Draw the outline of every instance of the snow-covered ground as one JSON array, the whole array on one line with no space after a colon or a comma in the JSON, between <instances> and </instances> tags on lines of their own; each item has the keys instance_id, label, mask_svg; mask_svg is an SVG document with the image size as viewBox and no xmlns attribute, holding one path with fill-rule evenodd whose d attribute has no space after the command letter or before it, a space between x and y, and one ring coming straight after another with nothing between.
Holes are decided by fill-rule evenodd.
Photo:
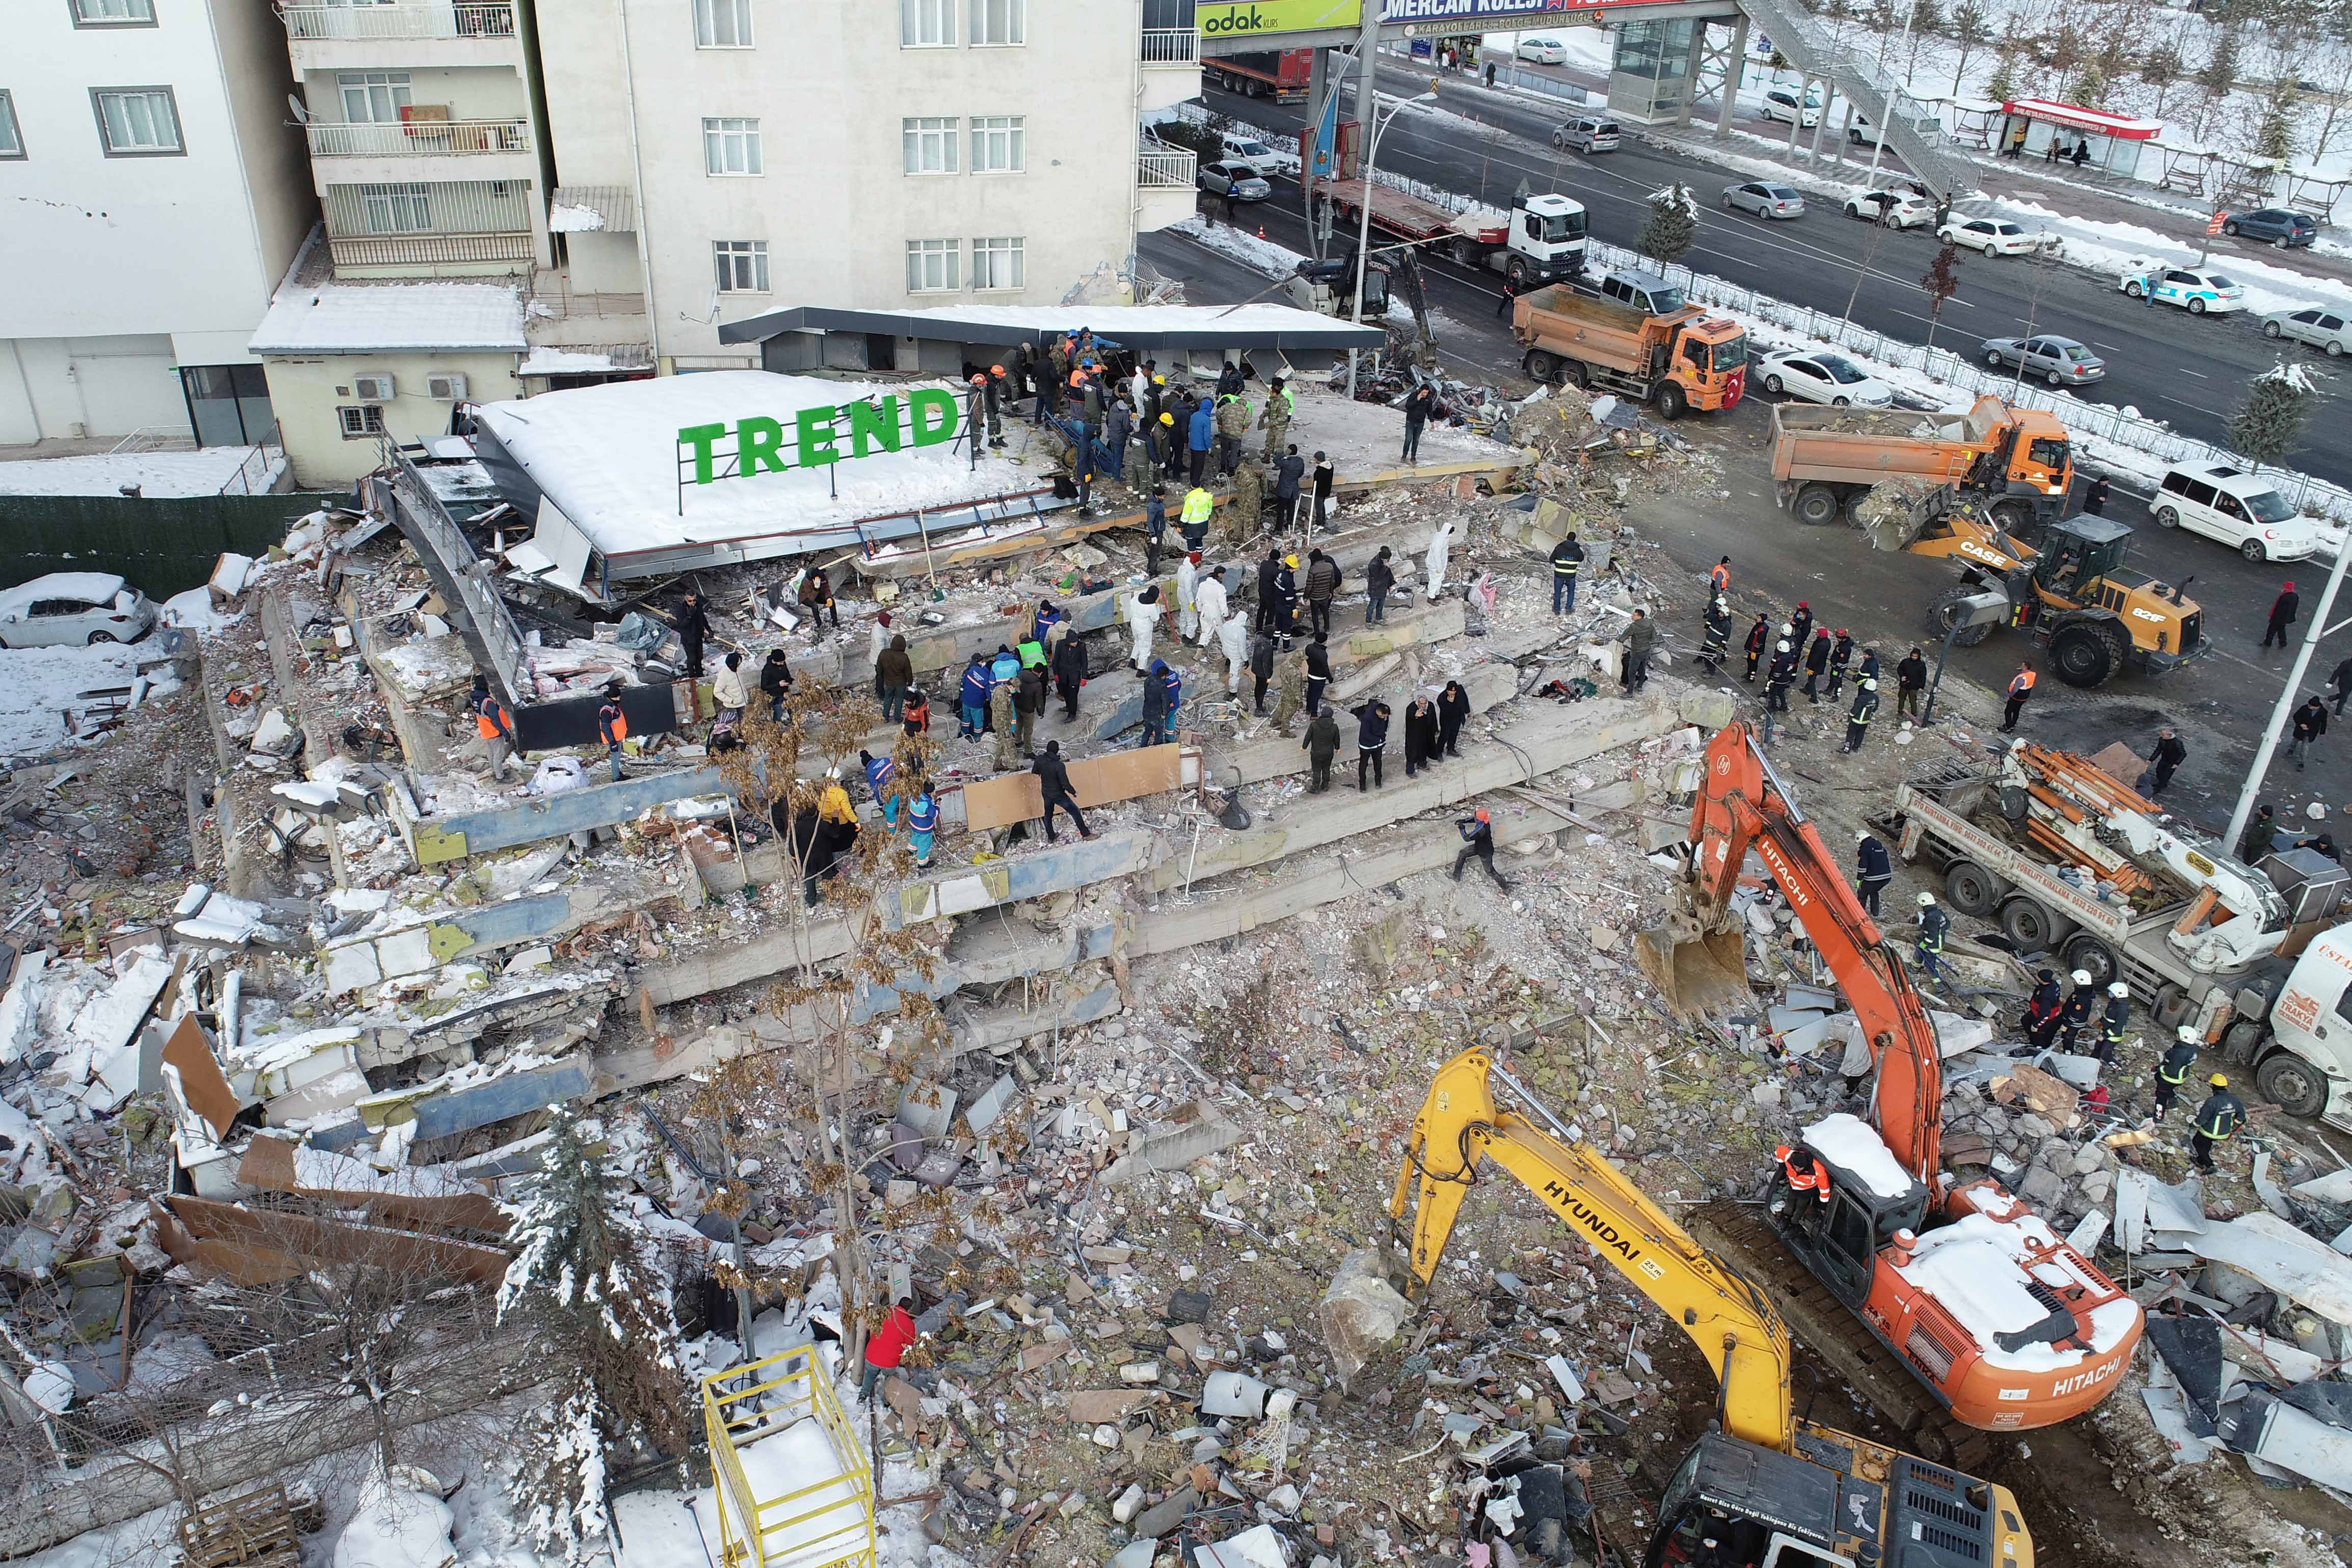
<instances>
[{"instance_id":1,"label":"snow-covered ground","mask_svg":"<svg viewBox=\"0 0 2352 1568\"><path fill-rule=\"evenodd\" d=\"M87 732L86 715L110 708L111 701L84 695L101 689L133 686L139 662L156 656L151 643L0 650L0 755L38 756L72 743L67 727L67 713L73 713L77 729ZM172 689L168 676L141 696Z\"/></svg>"},{"instance_id":2,"label":"snow-covered ground","mask_svg":"<svg viewBox=\"0 0 2352 1568\"><path fill-rule=\"evenodd\" d=\"M2057 232L2065 241L2063 259L2116 280L2137 263L2161 261L2177 265L2194 265L2200 247L2135 224L2075 218L2037 203L2004 199L1968 205L2038 228ZM2256 315L2315 304L2352 305L2352 284L2311 275L2271 262L2236 255L2210 259L2207 265L2245 286L2247 312Z\"/></svg>"},{"instance_id":3,"label":"snow-covered ground","mask_svg":"<svg viewBox=\"0 0 2352 1568\"><path fill-rule=\"evenodd\" d=\"M0 462L0 496L117 496L127 486L135 486L147 498L177 498L217 495L252 463L250 479L236 485L240 493L272 490L285 473L284 455L276 452L265 460L255 447L214 447L187 451L131 452Z\"/></svg>"}]
</instances>

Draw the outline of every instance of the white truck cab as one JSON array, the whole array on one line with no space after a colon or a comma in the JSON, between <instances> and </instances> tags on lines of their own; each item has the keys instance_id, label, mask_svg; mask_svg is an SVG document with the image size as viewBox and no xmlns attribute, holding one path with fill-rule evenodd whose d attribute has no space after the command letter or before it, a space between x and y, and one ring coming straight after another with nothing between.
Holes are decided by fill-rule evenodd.
<instances>
[{"instance_id":1,"label":"white truck cab","mask_svg":"<svg viewBox=\"0 0 2352 1568\"><path fill-rule=\"evenodd\" d=\"M1588 215L1584 205L1554 192L1525 197L1513 205L1508 256L1525 258L1535 281L1548 282L1582 271L1587 246ZM1521 273L1504 257L1500 269Z\"/></svg>"},{"instance_id":2,"label":"white truck cab","mask_svg":"<svg viewBox=\"0 0 2352 1568\"><path fill-rule=\"evenodd\" d=\"M2352 1129L2352 926L2339 926L2316 935L2297 958L2269 1009L2270 1040L2263 1042L2254 1062L2257 1090L2292 1110L2318 1115L2336 1126Z\"/></svg>"}]
</instances>

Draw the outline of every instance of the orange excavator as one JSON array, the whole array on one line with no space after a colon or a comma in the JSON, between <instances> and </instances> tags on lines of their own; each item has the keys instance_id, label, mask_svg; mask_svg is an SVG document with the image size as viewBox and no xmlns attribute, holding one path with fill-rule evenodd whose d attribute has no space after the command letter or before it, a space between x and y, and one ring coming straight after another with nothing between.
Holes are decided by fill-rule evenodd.
<instances>
[{"instance_id":1,"label":"orange excavator","mask_svg":"<svg viewBox=\"0 0 2352 1568\"><path fill-rule=\"evenodd\" d=\"M1729 724L1711 742L1693 812L1682 900L1664 929L1640 934L1637 957L1676 1010L1694 1015L1749 1000L1741 924L1729 904L1750 848L1769 870L1853 1010L1876 1068L1875 1124L1835 1114L1804 1130L1801 1152L1778 1165L1766 1211L1780 1242L1963 1426L2009 1432L2055 1424L2090 1408L2111 1390L2143 1331L2142 1310L2064 1238L1990 1177L1960 1186L1940 1169L1940 1057L1935 1027L1895 950L1883 937L1744 723ZM1797 1302L1790 1313L1801 1329L1811 1315Z\"/></svg>"}]
</instances>

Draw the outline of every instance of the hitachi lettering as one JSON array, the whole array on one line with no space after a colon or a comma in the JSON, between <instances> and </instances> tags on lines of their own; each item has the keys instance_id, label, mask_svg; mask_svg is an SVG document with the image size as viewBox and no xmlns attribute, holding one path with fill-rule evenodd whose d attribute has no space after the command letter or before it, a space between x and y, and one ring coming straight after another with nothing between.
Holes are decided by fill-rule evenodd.
<instances>
[{"instance_id":1,"label":"hitachi lettering","mask_svg":"<svg viewBox=\"0 0 2352 1568\"><path fill-rule=\"evenodd\" d=\"M786 425L772 416L749 416L730 426L723 422L679 428L677 437L682 468L690 457L695 484L709 484L718 479L815 468L886 452L947 443L954 437L958 423L957 398L946 390L930 388L847 404L801 409L792 416L790 445L785 440ZM734 439L731 455L722 448L730 434Z\"/></svg>"},{"instance_id":2,"label":"hitachi lettering","mask_svg":"<svg viewBox=\"0 0 2352 1568\"><path fill-rule=\"evenodd\" d=\"M1589 1232L1593 1245L1605 1247L1629 1263L1638 1262L1642 1256L1641 1250L1618 1232L1605 1216L1590 1207L1557 1181L1549 1181L1543 1187L1544 1195Z\"/></svg>"},{"instance_id":3,"label":"hitachi lettering","mask_svg":"<svg viewBox=\"0 0 2352 1568\"><path fill-rule=\"evenodd\" d=\"M2120 1359L2112 1359L2104 1364L2063 1379L2053 1381L2049 1397L2058 1398L2087 1389L2116 1373L2121 1363Z\"/></svg>"}]
</instances>

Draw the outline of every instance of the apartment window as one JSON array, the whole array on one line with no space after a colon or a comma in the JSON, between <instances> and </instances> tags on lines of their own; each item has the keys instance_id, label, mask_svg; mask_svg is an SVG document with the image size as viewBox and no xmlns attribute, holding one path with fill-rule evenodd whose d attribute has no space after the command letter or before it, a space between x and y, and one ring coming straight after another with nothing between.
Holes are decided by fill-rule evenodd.
<instances>
[{"instance_id":1,"label":"apartment window","mask_svg":"<svg viewBox=\"0 0 2352 1568\"><path fill-rule=\"evenodd\" d=\"M706 118L702 121L705 141L707 172L713 175L758 175L762 173L759 119L753 118Z\"/></svg>"},{"instance_id":2,"label":"apartment window","mask_svg":"<svg viewBox=\"0 0 2352 1568\"><path fill-rule=\"evenodd\" d=\"M904 171L907 174L953 174L958 171L957 121L950 117L936 118L908 118L902 121L902 139Z\"/></svg>"},{"instance_id":3,"label":"apartment window","mask_svg":"<svg viewBox=\"0 0 2352 1568\"><path fill-rule=\"evenodd\" d=\"M717 289L721 292L768 292L770 288L767 243L759 241L737 240L714 242Z\"/></svg>"},{"instance_id":4,"label":"apartment window","mask_svg":"<svg viewBox=\"0 0 2352 1568\"><path fill-rule=\"evenodd\" d=\"M74 25L79 27L121 26L152 26L156 25L151 0L69 0Z\"/></svg>"},{"instance_id":5,"label":"apartment window","mask_svg":"<svg viewBox=\"0 0 2352 1568\"><path fill-rule=\"evenodd\" d=\"M956 290L960 289L961 242L953 239L924 239L907 242L907 289L911 292Z\"/></svg>"},{"instance_id":6,"label":"apartment window","mask_svg":"<svg viewBox=\"0 0 2352 1568\"><path fill-rule=\"evenodd\" d=\"M952 47L955 42L954 17L957 0L901 0L902 47Z\"/></svg>"},{"instance_id":7,"label":"apartment window","mask_svg":"<svg viewBox=\"0 0 2352 1568\"><path fill-rule=\"evenodd\" d=\"M7 89L0 89L0 159L24 159L26 153L14 109L12 95Z\"/></svg>"},{"instance_id":8,"label":"apartment window","mask_svg":"<svg viewBox=\"0 0 2352 1568\"><path fill-rule=\"evenodd\" d=\"M1024 239L1019 237L976 237L972 242L972 287L978 290L999 289L1017 289L1024 287Z\"/></svg>"},{"instance_id":9,"label":"apartment window","mask_svg":"<svg viewBox=\"0 0 2352 1568\"><path fill-rule=\"evenodd\" d=\"M425 232L431 229L428 184L420 183L392 184L368 184L360 186L365 233L377 235Z\"/></svg>"},{"instance_id":10,"label":"apartment window","mask_svg":"<svg viewBox=\"0 0 2352 1568\"><path fill-rule=\"evenodd\" d=\"M974 47L1019 45L1025 42L1025 0L970 0L970 41Z\"/></svg>"},{"instance_id":11,"label":"apartment window","mask_svg":"<svg viewBox=\"0 0 2352 1568\"><path fill-rule=\"evenodd\" d=\"M972 169L975 174L1019 172L1024 169L1024 118L1020 116L973 117L971 123Z\"/></svg>"},{"instance_id":12,"label":"apartment window","mask_svg":"<svg viewBox=\"0 0 2352 1568\"><path fill-rule=\"evenodd\" d=\"M751 0L694 0L696 39L698 47L736 48L752 47Z\"/></svg>"},{"instance_id":13,"label":"apartment window","mask_svg":"<svg viewBox=\"0 0 2352 1568\"><path fill-rule=\"evenodd\" d=\"M184 153L172 89L167 87L90 89L105 151L109 156L176 155Z\"/></svg>"},{"instance_id":14,"label":"apartment window","mask_svg":"<svg viewBox=\"0 0 2352 1568\"><path fill-rule=\"evenodd\" d=\"M385 435L383 406L374 405L339 406L337 410L342 436L346 439L359 439Z\"/></svg>"},{"instance_id":15,"label":"apartment window","mask_svg":"<svg viewBox=\"0 0 2352 1568\"><path fill-rule=\"evenodd\" d=\"M346 123L397 123L402 118L401 110L411 107L410 73L404 71L339 73L337 79L341 97Z\"/></svg>"}]
</instances>

